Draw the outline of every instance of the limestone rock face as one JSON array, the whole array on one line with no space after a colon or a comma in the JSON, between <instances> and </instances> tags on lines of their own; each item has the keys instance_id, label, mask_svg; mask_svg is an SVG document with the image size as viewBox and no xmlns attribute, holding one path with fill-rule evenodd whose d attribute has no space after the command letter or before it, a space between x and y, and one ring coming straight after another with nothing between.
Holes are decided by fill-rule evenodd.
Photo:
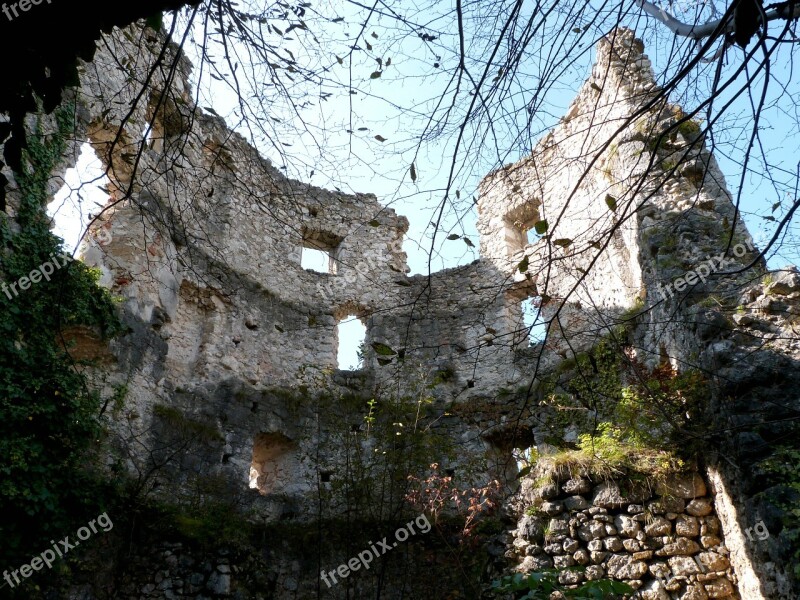
<instances>
[{"instance_id":1,"label":"limestone rock face","mask_svg":"<svg viewBox=\"0 0 800 600\"><path fill-rule=\"evenodd\" d=\"M572 478L562 485L562 489L566 494L582 495L588 493L592 488L591 482L585 478Z\"/></svg>"},{"instance_id":2,"label":"limestone rock face","mask_svg":"<svg viewBox=\"0 0 800 600\"><path fill-rule=\"evenodd\" d=\"M664 545L662 549L656 551L657 556L667 556L690 555L694 554L700 551L700 546L691 539L683 537L678 537L678 538Z\"/></svg>"},{"instance_id":3,"label":"limestone rock face","mask_svg":"<svg viewBox=\"0 0 800 600\"><path fill-rule=\"evenodd\" d=\"M581 496L577 495L567 497L563 502L565 509L569 510L569 511L585 509L589 506L585 498Z\"/></svg>"},{"instance_id":4,"label":"limestone rock face","mask_svg":"<svg viewBox=\"0 0 800 600\"><path fill-rule=\"evenodd\" d=\"M614 520L615 527L616 527L619 534L625 537L632 538L636 537L636 534L640 531L640 527L638 523L626 515L618 515Z\"/></svg>"},{"instance_id":5,"label":"limestone rock face","mask_svg":"<svg viewBox=\"0 0 800 600\"><path fill-rule=\"evenodd\" d=\"M730 598L735 592L733 585L726 579L716 579L703 585L709 598Z\"/></svg>"},{"instance_id":6,"label":"limestone rock face","mask_svg":"<svg viewBox=\"0 0 800 600\"><path fill-rule=\"evenodd\" d=\"M708 571L724 571L730 567L730 562L726 557L714 552L702 552L696 556L698 560Z\"/></svg>"},{"instance_id":7,"label":"limestone rock face","mask_svg":"<svg viewBox=\"0 0 800 600\"><path fill-rule=\"evenodd\" d=\"M675 524L675 531L677 536L691 537L695 537L699 534L700 526L697 518L682 515L677 517Z\"/></svg>"},{"instance_id":8,"label":"limestone rock face","mask_svg":"<svg viewBox=\"0 0 800 600\"><path fill-rule=\"evenodd\" d=\"M645 531L647 535L652 537L669 535L672 530L672 522L664 517L656 517L652 522L645 526Z\"/></svg>"},{"instance_id":9,"label":"limestone rock face","mask_svg":"<svg viewBox=\"0 0 800 600\"><path fill-rule=\"evenodd\" d=\"M623 496L618 485L612 481L608 481L596 486L592 498L592 505L605 508L618 508L631 503L641 502L649 498L651 494L644 486L634 486L633 491L627 491L625 496Z\"/></svg>"},{"instance_id":10,"label":"limestone rock face","mask_svg":"<svg viewBox=\"0 0 800 600\"><path fill-rule=\"evenodd\" d=\"M640 589L640 593L642 600L671 600L670 596L660 581L650 581L641 588Z\"/></svg>"},{"instance_id":11,"label":"limestone rock face","mask_svg":"<svg viewBox=\"0 0 800 600\"><path fill-rule=\"evenodd\" d=\"M712 511L711 502L707 499L695 499L688 503L686 510L689 514L698 517L703 517L709 515Z\"/></svg>"},{"instance_id":12,"label":"limestone rock face","mask_svg":"<svg viewBox=\"0 0 800 600\"><path fill-rule=\"evenodd\" d=\"M699 566L692 558L681 556L674 556L668 559L668 563L674 575L679 576L687 576L701 572Z\"/></svg>"}]
</instances>

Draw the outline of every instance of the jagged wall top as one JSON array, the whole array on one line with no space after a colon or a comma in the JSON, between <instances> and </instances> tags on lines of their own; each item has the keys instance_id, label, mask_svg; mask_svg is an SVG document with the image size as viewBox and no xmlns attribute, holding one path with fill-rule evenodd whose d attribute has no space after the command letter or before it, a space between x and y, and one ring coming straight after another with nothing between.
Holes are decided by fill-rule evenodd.
<instances>
[{"instance_id":1,"label":"jagged wall top","mask_svg":"<svg viewBox=\"0 0 800 600\"><path fill-rule=\"evenodd\" d=\"M596 60L589 78L585 81L559 125L548 133L535 147L530 156L488 174L480 184L478 228L482 236L481 251L483 255L508 267L506 247L507 242L521 239L513 232L499 233L505 219L526 226L543 218L544 210L541 205L545 192L545 178L560 167L555 155L555 146L578 145L578 150L572 158L583 167L591 157L591 150L597 150L606 141L602 136L608 134L609 124L616 124L617 128L659 90L655 80L650 61L644 53L644 45L630 29L617 28L598 42L596 49ZM560 205L555 196L549 199L547 212L554 213ZM567 192L578 183L579 177L575 177L571 186L559 188L559 192Z\"/></svg>"},{"instance_id":2,"label":"jagged wall top","mask_svg":"<svg viewBox=\"0 0 800 600\"><path fill-rule=\"evenodd\" d=\"M657 84L643 45L630 30L619 28L597 43L597 62L562 120L534 148L530 156L490 173L480 184L478 223L482 255L506 276L519 282L520 295L541 296L558 300L543 311L548 318L565 301L573 307L571 317L562 312L559 324L574 331L606 327L609 316L623 312L644 299L649 284L663 281L663 267L653 260L659 252L669 252L668 244L650 244L655 225L673 229L684 220L693 231L709 231L708 243L695 251L708 254L726 234L722 222L736 223L738 238L750 239L736 213L719 167L704 143L702 128L667 98ZM539 222L542 235L529 234Z\"/></svg>"},{"instance_id":3,"label":"jagged wall top","mask_svg":"<svg viewBox=\"0 0 800 600\"><path fill-rule=\"evenodd\" d=\"M626 202L635 210L632 188L626 184L646 171L647 161L642 159L642 146L621 152L619 146L626 140L619 132L658 90L650 62L643 53L644 46L629 29L618 28L597 43L597 62L561 122L538 143L530 156L490 173L480 184L478 229L481 233L481 254L514 280L528 282L526 294L565 297L585 278L591 252L606 234L615 236L614 244L591 269L589 288L602 289L600 304L622 306L633 304L641 289L641 274L637 260L631 260L637 248L633 224L622 222L630 214L624 207ZM548 221L546 235L565 244L555 248L543 239L530 243L528 233L539 221ZM619 209L610 212L606 199L610 196L616 199ZM537 275L547 264L550 275L546 283ZM526 256L531 266L523 272L517 268Z\"/></svg>"}]
</instances>

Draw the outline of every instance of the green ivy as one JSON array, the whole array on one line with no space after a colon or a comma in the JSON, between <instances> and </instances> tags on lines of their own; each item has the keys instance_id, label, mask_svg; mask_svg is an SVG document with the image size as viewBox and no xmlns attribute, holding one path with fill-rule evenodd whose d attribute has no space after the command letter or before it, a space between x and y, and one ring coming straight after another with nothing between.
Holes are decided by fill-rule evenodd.
<instances>
[{"instance_id":1,"label":"green ivy","mask_svg":"<svg viewBox=\"0 0 800 600\"><path fill-rule=\"evenodd\" d=\"M771 489L769 494L761 493L759 494L783 512L782 522L784 529L780 535L793 549L792 557L793 573L796 579L800 582L800 508L797 501L800 496L800 449L780 445L770 457L761 462L760 466L770 477L773 481L783 488L780 494L775 494L775 488Z\"/></svg>"},{"instance_id":2,"label":"green ivy","mask_svg":"<svg viewBox=\"0 0 800 600\"><path fill-rule=\"evenodd\" d=\"M43 280L24 290L17 287L18 295L0 292L0 514L1 559L5 562L39 553L53 536L69 535L76 520L91 511L97 492L84 466L86 452L100 439L100 396L88 388L86 378L67 352L63 334L69 327L87 327L109 338L121 329L111 296L97 285L98 273L78 261L58 260L65 265L55 270L49 281ZM66 139L74 131L73 107L65 106L55 112L56 133L44 135L41 116L28 140L22 170L14 175L20 191L15 225L5 215L0 215L0 275L7 284L14 283L63 252L63 241L51 233L45 209L50 176L66 151Z\"/></svg>"},{"instance_id":3,"label":"green ivy","mask_svg":"<svg viewBox=\"0 0 800 600\"><path fill-rule=\"evenodd\" d=\"M703 445L703 434L706 424L702 416L703 403L709 394L708 382L699 371L691 369L677 375L662 366L651 373L649 378L622 389L622 396L613 413L613 421L620 424L627 442L633 445L661 450L680 450L681 454L688 457L700 451ZM694 432L693 436L686 435Z\"/></svg>"}]
</instances>

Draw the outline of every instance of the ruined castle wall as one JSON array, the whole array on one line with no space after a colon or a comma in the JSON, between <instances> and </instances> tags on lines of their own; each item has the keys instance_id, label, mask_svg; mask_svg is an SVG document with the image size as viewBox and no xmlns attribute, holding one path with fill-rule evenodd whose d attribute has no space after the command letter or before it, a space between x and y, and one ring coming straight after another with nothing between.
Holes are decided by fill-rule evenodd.
<instances>
[{"instance_id":1,"label":"ruined castle wall","mask_svg":"<svg viewBox=\"0 0 800 600\"><path fill-rule=\"evenodd\" d=\"M374 195L333 192L287 178L219 118L194 107L188 85L189 62L181 59L174 79L157 67L144 99L130 108L155 62L162 39L146 29L134 27L108 35L107 44L82 71L82 84L75 94L77 124L74 148L87 138L110 172L110 202L92 226L82 249L85 262L102 270L101 283L122 299L123 318L130 332L111 343L113 366L95 373L105 395L121 384L127 390L123 408L113 414L114 443L131 473L141 473L169 458L173 447L187 447L178 460L158 472L152 485L174 500L195 495L198 481L217 482L214 495L236 499L241 510L268 521L293 516L333 518L341 507L334 499L324 514L318 514L320 476L342 480L348 453L369 451L349 446L369 410L367 400L378 390L395 398L426 399L425 408L443 416L450 405L478 397L491 399L499 388L517 383L526 375L514 353L528 342L521 328L520 302L505 293L510 284L489 264L479 263L426 276L409 277L402 243L409 221L379 204ZM476 484L489 480L498 451L483 435L495 425L479 414L460 413L433 420L432 431L444 453L463 456L452 466L468 468ZM359 372L337 371L337 322L354 314L367 325L365 365ZM330 253L331 272L320 273L301 268L303 248L319 248ZM393 354L381 357L372 345L391 347ZM446 456L430 455L429 462L444 461Z\"/></svg>"},{"instance_id":2,"label":"ruined castle wall","mask_svg":"<svg viewBox=\"0 0 800 600\"><path fill-rule=\"evenodd\" d=\"M219 118L192 105L185 59L172 80L157 68L147 99L130 111L130 105L155 60L158 37L135 27L108 36L113 53L103 49L83 72L76 99L79 137L86 136L110 170L112 202L91 229L84 251L85 261L102 269L104 284L124 299L124 318L132 332L112 344L116 365L102 374L108 384L127 384L125 407L113 423L122 440L145 440L132 451L129 465L166 455L172 435L187 431L194 437L191 449L163 479L171 494L192 493L192 476L212 476L222 481L220 496L240 496L242 505L264 519L334 517L337 502L322 516L313 502L323 471L337 479L349 435L363 428L367 401L355 392L379 390L431 401L441 417L435 424L442 438L458 443L454 467L473 456L482 461L530 440L504 440L506 425L532 435L531 397L507 401L500 391L527 389L574 352L591 347L625 317L637 359L651 367L667 358L678 370L693 366L721 376L723 390L710 401L721 429L739 428L720 453L730 452L746 468L719 467L740 515L724 514L724 534L752 524L769 506L757 497L757 480L746 472L769 447L769 434L756 431L759 423L788 416L798 399L779 398L795 379L797 346L788 340L800 285L794 275L768 289L744 275L720 275L756 260L749 235L737 219L721 174L696 127L678 108L661 101L640 42L623 29L599 43L595 68L564 119L524 160L489 174L480 187L478 228L481 234L481 260L435 274L409 277L402 242L409 222L370 195L333 192L287 178ZM760 549L732 548L731 562L739 575L752 564L766 593L784 593L788 584L779 566L781 547L776 538ZM365 369L354 372L336 371L336 322L353 313L367 324ZM682 295L661 293L661 289L730 245L748 249ZM546 318L558 316L547 347L529 348L519 305L524 298L540 298ZM319 274L300 267L302 247L328 250L332 272ZM746 313L729 319L710 296L742 304ZM778 345L755 354L760 338L755 332L773 335ZM527 233L541 221L548 221L542 240ZM250 488L252 464L264 466L255 476L262 493ZM333 401L320 405L321 392L332 392ZM740 449L760 448L742 462ZM143 140L147 126L153 129L152 141ZM682 120L673 133L660 134Z\"/></svg>"},{"instance_id":3,"label":"ruined castle wall","mask_svg":"<svg viewBox=\"0 0 800 600\"><path fill-rule=\"evenodd\" d=\"M677 243L699 231L702 239L692 239L691 249L696 259L725 247L725 223L736 224L735 243L752 241L740 221L734 218L734 208L715 160L705 147L698 124L660 95L641 43L628 30L617 30L598 43L596 64L562 121L534 149L531 156L488 175L481 185L478 226L481 233L481 252L504 274L536 284L529 294L546 298L545 314L550 317L560 313L553 334L570 339L577 333L594 330L596 335L608 334L615 317L636 306L658 304L662 299L652 294L659 284L667 285L676 274L674 258ZM653 326L650 347L665 346L672 356L691 342L680 333ZM529 243L525 232L544 219L548 225L543 238ZM525 270L518 267L525 258Z\"/></svg>"}]
</instances>

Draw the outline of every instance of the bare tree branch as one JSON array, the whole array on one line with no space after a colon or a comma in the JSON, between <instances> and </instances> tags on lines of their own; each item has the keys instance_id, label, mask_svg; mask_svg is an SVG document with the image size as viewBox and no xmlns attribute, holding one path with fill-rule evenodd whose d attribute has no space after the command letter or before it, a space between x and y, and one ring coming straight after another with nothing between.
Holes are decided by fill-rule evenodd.
<instances>
[{"instance_id":1,"label":"bare tree branch","mask_svg":"<svg viewBox=\"0 0 800 600\"><path fill-rule=\"evenodd\" d=\"M701 39L709 37L719 31L725 34L734 30L734 22L732 14L719 19L702 24L681 22L665 10L646 0L635 0L636 4L647 14L663 23L676 35L693 39ZM782 19L790 20L800 18L800 5L791 5L787 3L767 11L764 14L767 21Z\"/></svg>"}]
</instances>

